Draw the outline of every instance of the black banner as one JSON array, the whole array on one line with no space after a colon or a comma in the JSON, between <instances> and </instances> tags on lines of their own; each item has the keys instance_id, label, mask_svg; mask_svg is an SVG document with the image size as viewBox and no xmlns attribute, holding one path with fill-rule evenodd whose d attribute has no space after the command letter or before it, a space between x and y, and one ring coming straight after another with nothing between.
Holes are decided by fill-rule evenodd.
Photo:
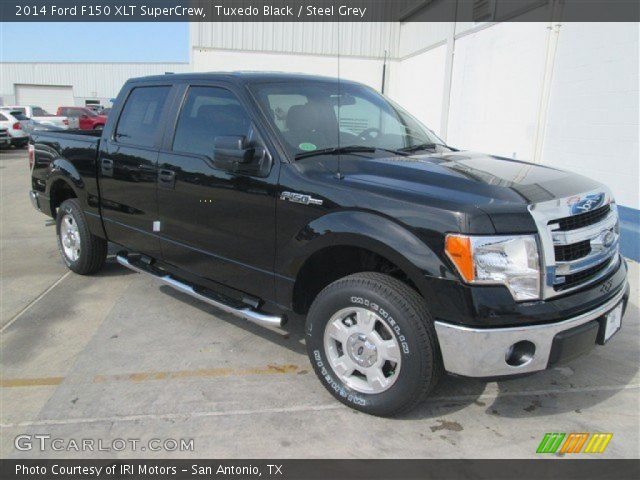
<instances>
[{"instance_id":1,"label":"black banner","mask_svg":"<svg viewBox=\"0 0 640 480\"><path fill-rule=\"evenodd\" d=\"M453 460L145 460L0 460L0 474L2 479L81 479L148 479L253 478L290 480L395 479L514 479L523 480L580 479L616 480L635 479L640 478L640 460L551 459L527 460Z\"/></svg>"},{"instance_id":2,"label":"black banner","mask_svg":"<svg viewBox=\"0 0 640 480\"><path fill-rule=\"evenodd\" d=\"M406 21L427 22L454 21L472 22L501 21L581 21L589 22L630 21L640 21L640 2L636 0L497 0L485 1L463 0L93 0L1 0L0 5L0 20L4 22L141 22L242 22L246 21L293 22L311 22L342 21L349 22Z\"/></svg>"}]
</instances>

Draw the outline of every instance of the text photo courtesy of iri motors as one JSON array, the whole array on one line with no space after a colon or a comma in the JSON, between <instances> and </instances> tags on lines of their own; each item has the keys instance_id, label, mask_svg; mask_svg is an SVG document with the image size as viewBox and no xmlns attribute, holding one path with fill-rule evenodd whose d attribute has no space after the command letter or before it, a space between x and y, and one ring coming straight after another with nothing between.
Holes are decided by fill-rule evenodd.
<instances>
[{"instance_id":1,"label":"text photo courtesy of iri motors","mask_svg":"<svg viewBox=\"0 0 640 480\"><path fill-rule=\"evenodd\" d=\"M542 478L640 477L640 102L640 4L627 1L321 0L89 2L8 1L0 6L0 468L3 478L249 478Z\"/></svg>"}]
</instances>

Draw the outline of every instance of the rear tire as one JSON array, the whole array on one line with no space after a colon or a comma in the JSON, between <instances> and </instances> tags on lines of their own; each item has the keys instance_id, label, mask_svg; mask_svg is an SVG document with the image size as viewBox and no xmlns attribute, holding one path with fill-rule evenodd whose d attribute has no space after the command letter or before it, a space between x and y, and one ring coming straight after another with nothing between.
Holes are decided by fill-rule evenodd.
<instances>
[{"instance_id":1,"label":"rear tire","mask_svg":"<svg viewBox=\"0 0 640 480\"><path fill-rule=\"evenodd\" d=\"M379 273L360 273L341 278L328 286L315 298L307 317L306 340L308 354L318 378L332 395L347 406L373 415L392 416L411 410L424 400L437 383L443 371L441 357L433 324L424 299L414 290L395 278Z\"/></svg>"},{"instance_id":2,"label":"rear tire","mask_svg":"<svg viewBox=\"0 0 640 480\"><path fill-rule=\"evenodd\" d=\"M58 209L56 220L56 228L58 247L64 262L74 272L83 275L92 274L101 269L105 262L107 254L107 241L94 235L90 232L78 200L74 198L63 201Z\"/></svg>"}]
</instances>

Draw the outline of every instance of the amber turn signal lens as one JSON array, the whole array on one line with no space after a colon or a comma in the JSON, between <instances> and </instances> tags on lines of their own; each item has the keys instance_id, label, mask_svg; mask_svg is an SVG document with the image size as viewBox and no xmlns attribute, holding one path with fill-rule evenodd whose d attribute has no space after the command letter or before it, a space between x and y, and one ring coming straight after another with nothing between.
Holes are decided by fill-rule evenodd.
<instances>
[{"instance_id":1,"label":"amber turn signal lens","mask_svg":"<svg viewBox=\"0 0 640 480\"><path fill-rule=\"evenodd\" d=\"M469 237L458 235L447 235L445 242L445 250L448 256L456 266L465 281L472 282L475 276L474 271L474 267L472 254L471 241Z\"/></svg>"}]
</instances>

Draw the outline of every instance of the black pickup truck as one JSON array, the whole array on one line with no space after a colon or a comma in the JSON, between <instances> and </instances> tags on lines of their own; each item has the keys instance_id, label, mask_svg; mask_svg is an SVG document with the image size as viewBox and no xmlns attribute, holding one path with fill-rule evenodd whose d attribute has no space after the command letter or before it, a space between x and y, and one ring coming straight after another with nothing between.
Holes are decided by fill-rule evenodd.
<instances>
[{"instance_id":1,"label":"black pickup truck","mask_svg":"<svg viewBox=\"0 0 640 480\"><path fill-rule=\"evenodd\" d=\"M310 360L321 382L337 399L354 408L377 415L392 415L411 409L430 392L443 372L464 376L492 378L532 373L568 361L607 341L620 327L629 294L626 263L619 253L617 206L606 186L582 176L534 164L451 148L398 105L362 84L329 78L275 73L224 73L157 76L130 80L123 86L103 131L34 133L29 151L32 168L31 200L37 209L56 219L59 249L68 267L79 274L94 274L105 262L108 241L119 246L118 262L249 321L280 328L288 318L306 318L306 343Z\"/></svg>"}]
</instances>

